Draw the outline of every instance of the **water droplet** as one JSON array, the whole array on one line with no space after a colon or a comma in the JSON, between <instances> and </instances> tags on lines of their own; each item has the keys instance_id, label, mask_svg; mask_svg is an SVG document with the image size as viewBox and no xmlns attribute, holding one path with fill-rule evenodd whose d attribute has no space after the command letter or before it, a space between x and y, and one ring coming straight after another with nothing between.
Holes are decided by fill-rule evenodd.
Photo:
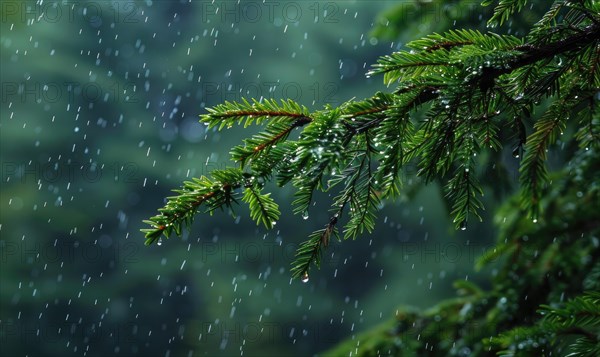
<instances>
[{"instance_id":1,"label":"water droplet","mask_svg":"<svg viewBox=\"0 0 600 357\"><path fill-rule=\"evenodd\" d=\"M534 217L532 220L533 223L537 223L538 221L538 219Z\"/></svg>"},{"instance_id":2,"label":"water droplet","mask_svg":"<svg viewBox=\"0 0 600 357\"><path fill-rule=\"evenodd\" d=\"M513 149L512 154L514 158L519 158L520 156L520 146L518 146Z\"/></svg>"},{"instance_id":3,"label":"water droplet","mask_svg":"<svg viewBox=\"0 0 600 357\"><path fill-rule=\"evenodd\" d=\"M465 220L463 220L460 225L460 229L464 231L465 230L467 229L467 221Z\"/></svg>"},{"instance_id":4,"label":"water droplet","mask_svg":"<svg viewBox=\"0 0 600 357\"><path fill-rule=\"evenodd\" d=\"M308 273L304 273L304 274L301 279L301 280L303 283L307 283L309 281L309 277Z\"/></svg>"},{"instance_id":5,"label":"water droplet","mask_svg":"<svg viewBox=\"0 0 600 357\"><path fill-rule=\"evenodd\" d=\"M157 240L157 245L160 246L162 245L162 236L161 238L159 238L158 242Z\"/></svg>"},{"instance_id":6,"label":"water droplet","mask_svg":"<svg viewBox=\"0 0 600 357\"><path fill-rule=\"evenodd\" d=\"M305 221L306 220L309 218L309 215L307 211L306 211L302 213L302 217Z\"/></svg>"}]
</instances>

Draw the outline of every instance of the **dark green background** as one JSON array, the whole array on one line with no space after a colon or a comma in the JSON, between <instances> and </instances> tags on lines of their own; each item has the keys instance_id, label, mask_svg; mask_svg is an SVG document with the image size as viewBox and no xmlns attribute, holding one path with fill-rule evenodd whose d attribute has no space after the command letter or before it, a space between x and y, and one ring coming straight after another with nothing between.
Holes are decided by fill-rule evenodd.
<instances>
[{"instance_id":1,"label":"dark green background","mask_svg":"<svg viewBox=\"0 0 600 357\"><path fill-rule=\"evenodd\" d=\"M282 218L271 232L255 225L241 206L236 220L221 212L212 217L199 215L190 233L148 248L143 245L142 220L152 215L182 181L228 165L228 149L257 130L253 128L209 132L197 121L205 107L244 97L291 98L314 109L386 90L381 79L363 76L378 57L402 46L402 42L463 21L482 23L472 1L449 8L435 5L423 15L411 1L268 2L258 1L164 1L128 2L98 1L42 2L2 1L1 6L1 104L0 333L1 355L141 355L145 356L230 355L304 355L316 353L392 317L399 304L425 308L453 294L451 286L455 279L476 280L486 286L485 275L474 274L473 259L492 245L493 231L489 224L472 224L467 232L454 232L437 185L415 192L411 201L387 202L380 215L376 232L351 242L332 243L320 271L313 270L309 282L291 281L289 269L296 246L311 232L327 222L328 196L320 196L307 221L291 213L292 189L286 188L273 192L281 206ZM393 24L407 24L400 33L382 34L376 39L371 32L380 11L406 6ZM406 168L407 179L413 178L415 168Z\"/></svg>"}]
</instances>

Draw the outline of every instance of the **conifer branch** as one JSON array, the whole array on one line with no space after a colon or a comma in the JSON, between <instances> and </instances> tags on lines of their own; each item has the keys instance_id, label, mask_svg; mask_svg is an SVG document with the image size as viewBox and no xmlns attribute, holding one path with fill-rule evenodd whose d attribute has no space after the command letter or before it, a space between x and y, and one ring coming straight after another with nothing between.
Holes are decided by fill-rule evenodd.
<instances>
[{"instance_id":1,"label":"conifer branch","mask_svg":"<svg viewBox=\"0 0 600 357\"><path fill-rule=\"evenodd\" d=\"M473 158L481 151L502 149L503 123L510 123L518 140L516 154L524 156L520 167L523 206L536 216L548 174L545 167L546 151L566 127L568 116L580 113L582 126L575 136L583 148L597 143L599 124L596 93L600 85L600 23L594 5L556 1L525 38L468 30L453 30L407 43L409 50L396 52L381 58L367 75L382 74L386 84L398 82L398 87L391 93L379 93L362 101L350 101L335 108L329 106L314 112L290 100L243 100L238 103L227 102L208 109L200 120L211 128L228 128L234 125L266 124L264 130L231 150L231 158L242 167L214 173L214 179L200 178L185 184L148 223L152 228L145 230L148 245L157 240L160 235L181 234L182 225L188 225L200 206L205 204L209 213L218 208L228 208L240 198L250 205L251 218L269 228L280 215L277 205L268 195L260 192L261 183L274 177L280 186L291 182L295 189L294 212L307 216L315 191L327 191L339 184L345 184L334 201L335 218L323 229L314 233L302 244L293 267L294 276L302 278L313 261L318 266L321 252L327 245L345 206L349 206L349 219L344 228L345 238L372 231L380 199L398 196L402 183L399 170L411 161L416 161L420 168L418 174L427 182L438 180L444 183L457 227L465 227L469 215L480 216L482 188L478 178L477 166L481 160ZM487 4L497 3L491 23L501 24L524 7L526 0L487 0ZM547 97L554 101L547 112L533 124L534 131L527 137L526 124L538 102ZM293 129L302 127L298 140L288 140Z\"/></svg>"},{"instance_id":2,"label":"conifer branch","mask_svg":"<svg viewBox=\"0 0 600 357\"><path fill-rule=\"evenodd\" d=\"M144 244L149 245L157 241L163 233L168 238L173 231L177 235L181 235L183 226L190 226L194 216L200 206L204 204L208 206L206 211L211 212L224 206L231 207L231 204L235 202L234 190L242 186L244 179L244 175L240 170L232 169L213 171L212 175L216 180L211 180L205 177L197 178L184 182L183 188L175 191L178 195L167 198L167 203L163 208L159 209L159 214L143 222L150 225L153 228L141 230L145 233L146 240Z\"/></svg>"},{"instance_id":3,"label":"conifer branch","mask_svg":"<svg viewBox=\"0 0 600 357\"><path fill-rule=\"evenodd\" d=\"M284 122L285 123L298 119L309 118L309 112L307 108L296 103L290 100L278 102L274 99L270 100L266 99L262 101L254 99L250 102L244 98L241 103L227 102L218 105L213 108L207 108L208 113L201 116L201 122L205 123L209 128L218 127L219 130L244 122L244 127L254 124L260 124L266 121L272 124Z\"/></svg>"},{"instance_id":4,"label":"conifer branch","mask_svg":"<svg viewBox=\"0 0 600 357\"><path fill-rule=\"evenodd\" d=\"M527 4L528 0L499 0L497 5L494 9L494 13L488 22L489 24L496 25L501 25L507 20L515 13L520 12L523 7ZM495 0L485 0L482 2L482 6L488 6L495 2Z\"/></svg>"},{"instance_id":5,"label":"conifer branch","mask_svg":"<svg viewBox=\"0 0 600 357\"><path fill-rule=\"evenodd\" d=\"M291 274L293 278L300 278L306 282L309 277L309 270L312 263L320 269L322 251L328 247L331 236L338 236L338 231L336 227L337 221L338 223L339 212L331 217L329 223L322 229L316 231L309 235L309 239L301 244L296 253L296 258L292 264ZM340 210L343 210L343 206Z\"/></svg>"},{"instance_id":6,"label":"conifer branch","mask_svg":"<svg viewBox=\"0 0 600 357\"><path fill-rule=\"evenodd\" d=\"M594 23L582 29L582 31L563 39L550 43L544 44L539 46L534 43L521 46L515 49L521 51L521 54L510 61L502 68L495 68L489 67L485 70L485 74L495 78L501 75L509 73L519 68L530 65L534 63L545 59L552 58L567 52L579 50L584 47L596 43L600 40L600 24Z\"/></svg>"},{"instance_id":7,"label":"conifer branch","mask_svg":"<svg viewBox=\"0 0 600 357\"><path fill-rule=\"evenodd\" d=\"M238 146L233 149L231 153L231 156L234 161L240 162L241 166L244 167L249 159L254 158L260 155L265 151L282 141L286 140L290 133L296 128L301 127L311 122L312 118L305 116L301 116L290 124L285 124L275 123L267 126L266 131L260 134L255 136L251 139L245 139L245 146Z\"/></svg>"},{"instance_id":8,"label":"conifer branch","mask_svg":"<svg viewBox=\"0 0 600 357\"><path fill-rule=\"evenodd\" d=\"M257 225L262 222L266 228L271 229L277 220L279 219L280 213L278 206L270 196L270 194L261 194L255 184L252 186L246 188L242 200L249 204L251 218L256 221Z\"/></svg>"},{"instance_id":9,"label":"conifer branch","mask_svg":"<svg viewBox=\"0 0 600 357\"><path fill-rule=\"evenodd\" d=\"M344 229L344 239L350 238L355 239L358 234L362 234L365 230L370 233L374 230L377 207L380 203L376 188L373 183L374 179L372 172L372 153L374 149L372 145L370 137L371 133L367 132L364 133L365 151L361 155L362 157L361 162L352 181L349 185L352 190L345 196L349 199L350 207L350 218Z\"/></svg>"}]
</instances>

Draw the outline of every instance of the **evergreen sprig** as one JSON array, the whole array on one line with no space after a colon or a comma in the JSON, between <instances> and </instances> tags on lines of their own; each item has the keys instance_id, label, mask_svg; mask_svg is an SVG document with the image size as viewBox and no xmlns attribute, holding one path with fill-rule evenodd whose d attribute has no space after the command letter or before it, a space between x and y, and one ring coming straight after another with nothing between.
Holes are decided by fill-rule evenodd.
<instances>
[{"instance_id":1,"label":"evergreen sprig","mask_svg":"<svg viewBox=\"0 0 600 357\"><path fill-rule=\"evenodd\" d=\"M483 6L488 6L497 2L494 12L488 23L494 25L501 25L511 17L515 13L520 12L523 8L528 2L528 0L484 0L482 3Z\"/></svg>"},{"instance_id":2,"label":"evergreen sprig","mask_svg":"<svg viewBox=\"0 0 600 357\"><path fill-rule=\"evenodd\" d=\"M546 328L550 328L557 331L568 331L574 328L586 329L592 329L596 332L600 332L600 292L589 291L568 301L562 307L556 307L545 305L541 306L540 312L544 317L542 321Z\"/></svg>"},{"instance_id":3,"label":"evergreen sprig","mask_svg":"<svg viewBox=\"0 0 600 357\"><path fill-rule=\"evenodd\" d=\"M279 219L280 213L278 206L270 196L270 193L266 194L261 194L259 188L255 185L245 189L242 199L245 202L249 204L251 218L256 221L257 224L263 223L265 227L269 229L272 228L276 221Z\"/></svg>"},{"instance_id":4,"label":"evergreen sprig","mask_svg":"<svg viewBox=\"0 0 600 357\"><path fill-rule=\"evenodd\" d=\"M267 155L272 148L276 147L278 143L285 141L292 131L294 129L308 123L313 119L303 116L291 123L278 123L276 122L268 125L263 132L254 136L250 139L244 140L244 145L234 147L230 153L232 160L240 162L241 166L245 166L248 160ZM280 157L283 153L276 153L275 156Z\"/></svg>"},{"instance_id":5,"label":"evergreen sprig","mask_svg":"<svg viewBox=\"0 0 600 357\"><path fill-rule=\"evenodd\" d=\"M442 34L434 34L422 39L407 43L408 51L401 51L382 57L367 75L383 74L385 84L391 84L397 81L409 81L415 79L423 80L428 78L433 79L442 73L447 77L454 78L464 77L464 74L470 74L480 66L490 66L493 61L501 64L519 54L519 49L523 44L523 39L508 35L484 34L474 30L455 30Z\"/></svg>"},{"instance_id":6,"label":"evergreen sprig","mask_svg":"<svg viewBox=\"0 0 600 357\"><path fill-rule=\"evenodd\" d=\"M261 193L262 183L272 180L281 186L291 183L295 187L294 213L309 217L316 191L334 191L331 222L300 245L292 270L295 277L306 277L312 263L319 266L321 254L339 225L346 239L374 230L377 212L383 199L398 197L403 187L401 171L406 165L417 164L423 182L438 181L444 185L452 216L457 227L465 228L470 217L481 218L483 184L490 184L490 180L482 180L480 166L486 165L486 157L497 157L506 145L520 159L522 210L537 220L551 175L546 167L547 153L573 122L571 118L578 117L575 138L583 149L597 150L599 133L598 91L600 87L600 21L597 1L555 1L527 35L522 37L469 30L456 30L430 35L407 44L407 49L380 58L367 75L383 75L384 83L397 86L391 93L380 93L361 101L350 100L336 108L330 106L311 112L305 107L290 100L243 100L239 103L227 102L208 109L200 118L210 128L222 129L238 125L265 125L261 132L232 149L231 158L240 167L214 172L211 179L204 177L187 182L148 223L152 228L145 230L148 245L162 235L181 234L183 225L189 225L201 204L210 212L218 208L229 208L240 198L250 205L251 218L269 228L281 215L270 195ZM523 0L488 0L484 4L496 4L490 24L501 25L528 3ZM509 244L497 254L518 253L521 249ZM297 140L289 139L294 129L301 129ZM534 112L546 109L539 119ZM507 141L507 137L516 138L517 143Z\"/></svg>"},{"instance_id":7,"label":"evergreen sprig","mask_svg":"<svg viewBox=\"0 0 600 357\"><path fill-rule=\"evenodd\" d=\"M261 101L254 99L251 102L243 98L241 103L227 101L212 108L207 108L208 114L201 115L201 122L205 123L210 128L216 127L220 130L224 128L229 128L234 125L244 123L244 127L254 124L261 124L266 121L272 124L284 122L287 123L296 119L307 118L309 113L307 108L291 100L278 102L274 99L265 99Z\"/></svg>"},{"instance_id":8,"label":"evergreen sprig","mask_svg":"<svg viewBox=\"0 0 600 357\"><path fill-rule=\"evenodd\" d=\"M458 297L445 300L424 311L406 307L398 308L394 317L380 327L353 337L324 354L333 356L360 355L405 355L458 356L462 355L485 356L493 355L510 356L598 356L600 344L600 291L598 282L600 274L600 223L596 217L600 207L600 156L591 149L576 148L573 159L554 176L554 182L542 199L545 209L551 212L543 222L534 223L520 211L520 199L516 196L507 200L497 212L496 219L499 228L496 247L491 247L477 262L477 268L490 267L494 273L484 289L471 281L461 280L454 282Z\"/></svg>"},{"instance_id":9,"label":"evergreen sprig","mask_svg":"<svg viewBox=\"0 0 600 357\"><path fill-rule=\"evenodd\" d=\"M305 282L307 282L309 278L309 269L312 264L320 268L321 263L322 250L327 248L332 236L339 239L339 234L336 226L338 219L338 215L336 214L331 218L329 223L325 227L310 234L307 241L302 242L296 253L296 258L293 264L291 271L293 278L300 278Z\"/></svg>"},{"instance_id":10,"label":"evergreen sprig","mask_svg":"<svg viewBox=\"0 0 600 357\"><path fill-rule=\"evenodd\" d=\"M146 240L144 244L148 245L157 241L163 233L168 238L173 231L176 235L181 235L184 226L190 226L197 211L201 205L207 206L207 211L211 213L216 209L226 207L231 207L232 203L236 202L235 190L241 186L245 180L245 176L241 170L235 169L228 169L224 170L216 170L212 172L212 180L204 176L184 182L183 188L173 191L179 195L168 197L165 206L159 210L159 214L150 218L151 219L143 221L153 227L141 231L145 233Z\"/></svg>"},{"instance_id":11,"label":"evergreen sprig","mask_svg":"<svg viewBox=\"0 0 600 357\"><path fill-rule=\"evenodd\" d=\"M559 306L542 305L539 311L543 318L539 320L535 326L514 328L505 332L489 341L489 344L503 349L497 353L501 356L514 356L517 351L530 354L539 353L553 345L551 341L555 341L556 348L565 349L570 352L567 356L596 356L600 350L600 292L590 291L576 297ZM569 341L565 336L575 336L574 340Z\"/></svg>"},{"instance_id":12,"label":"evergreen sprig","mask_svg":"<svg viewBox=\"0 0 600 357\"><path fill-rule=\"evenodd\" d=\"M330 354L384 355L549 355L594 356L600 355L600 252L599 245L600 177L598 172L600 143L600 2L591 0L559 1L546 2L547 10L524 37L471 30L442 31L408 43L405 49L381 58L367 75L383 75L384 84L395 87L388 93L376 92L371 98L356 100L312 112L294 101L256 100L219 104L200 117L202 122L218 130L237 125L261 125L261 131L230 151L236 168L215 171L209 176L189 181L147 222L152 228L144 230L147 245L157 241L161 235L181 234L202 206L210 213L217 209L229 209L240 200L249 205L252 219L270 229L280 216L279 208L269 193L263 193L265 182L274 181L280 186L291 184L295 188L294 212L308 219L318 190L332 197L328 223L299 245L291 270L292 276L306 282L313 266L319 268L332 238L352 239L374 229L378 210L384 200L400 196L405 188L401 172L408 165L418 165L418 182L440 182L456 227L464 229L473 218L481 219L483 189L501 185L500 178L508 176L502 157L513 155L518 160L521 190L499 209L495 218L499 228L497 245L478 258L476 270L492 266L494 272L489 290L463 279L455 284L459 297L445 301L424 312L404 308L398 310L394 319L382 328L357 336ZM484 5L495 5L489 24L496 27L509 22L532 2L524 0L486 0ZM546 163L558 144L567 167L552 172Z\"/></svg>"}]
</instances>

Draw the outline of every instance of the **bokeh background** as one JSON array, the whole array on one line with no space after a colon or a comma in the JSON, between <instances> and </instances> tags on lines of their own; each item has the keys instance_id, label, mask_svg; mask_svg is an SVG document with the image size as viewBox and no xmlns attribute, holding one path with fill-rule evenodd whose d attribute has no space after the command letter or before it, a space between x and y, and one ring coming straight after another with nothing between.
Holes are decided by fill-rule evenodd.
<instances>
[{"instance_id":1,"label":"bokeh background","mask_svg":"<svg viewBox=\"0 0 600 357\"><path fill-rule=\"evenodd\" d=\"M477 2L450 2L421 11L420 1L72 1L1 1L1 47L0 355L122 356L313 355L391 319L399 304L425 308L453 294L452 281L466 278L486 286L486 273L473 272L474 259L491 245L495 235L491 224L472 224L466 232L454 232L439 186L411 187L407 200L388 202L382 208L376 231L357 240L331 244L321 270L313 270L308 283L290 279L289 267L298 244L327 221L327 196L320 196L307 221L291 213L292 189L286 188L273 192L283 216L271 232L256 226L242 206L236 219L225 213L198 216L191 231L150 247L143 246L142 220L152 216L181 181L230 165L228 151L257 128L208 131L197 120L206 107L243 98L289 98L315 109L386 90L380 78L365 78L365 73L378 57L400 48L407 40L447 27L482 23L482 14L472 12ZM405 6L388 33L384 13ZM487 196L489 213L496 204ZM407 167L407 181L416 173Z\"/></svg>"}]
</instances>

